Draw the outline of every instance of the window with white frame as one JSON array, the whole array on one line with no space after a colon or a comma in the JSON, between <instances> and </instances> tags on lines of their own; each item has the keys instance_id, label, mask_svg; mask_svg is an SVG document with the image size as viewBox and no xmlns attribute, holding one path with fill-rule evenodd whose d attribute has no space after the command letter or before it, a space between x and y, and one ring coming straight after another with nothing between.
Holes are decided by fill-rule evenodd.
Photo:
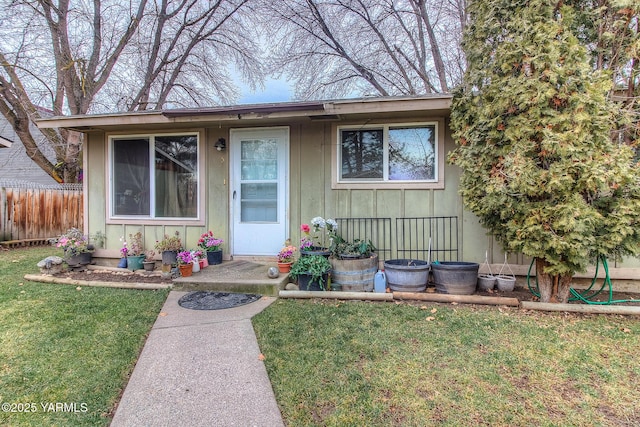
<instances>
[{"instance_id":1,"label":"window with white frame","mask_svg":"<svg viewBox=\"0 0 640 427\"><path fill-rule=\"evenodd\" d=\"M438 129L437 122L414 124L401 124L353 127L338 127L339 159L338 181L343 183L392 182L436 182L438 178Z\"/></svg>"},{"instance_id":2,"label":"window with white frame","mask_svg":"<svg viewBox=\"0 0 640 427\"><path fill-rule=\"evenodd\" d=\"M111 207L112 217L135 217L155 219L182 218L196 219L198 215L198 134L182 134L178 135L150 135L130 137L111 137Z\"/></svg>"}]
</instances>

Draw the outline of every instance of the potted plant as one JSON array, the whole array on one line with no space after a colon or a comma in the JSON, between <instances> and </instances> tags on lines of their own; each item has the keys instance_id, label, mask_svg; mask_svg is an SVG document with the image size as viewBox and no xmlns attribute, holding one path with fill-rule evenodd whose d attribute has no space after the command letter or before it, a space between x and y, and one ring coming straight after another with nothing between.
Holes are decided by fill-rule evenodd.
<instances>
[{"instance_id":1,"label":"potted plant","mask_svg":"<svg viewBox=\"0 0 640 427\"><path fill-rule=\"evenodd\" d=\"M91 263L92 257L93 246L89 244L88 239L78 228L70 228L63 234L53 241L56 247L63 249L66 261L68 265L73 266L86 265Z\"/></svg>"},{"instance_id":2,"label":"potted plant","mask_svg":"<svg viewBox=\"0 0 640 427\"><path fill-rule=\"evenodd\" d=\"M127 242L123 235L121 238L120 236L120 240L122 243L122 247L120 250L120 255L121 257L119 262L117 266L119 268L127 268L127 255L128 253Z\"/></svg>"},{"instance_id":3,"label":"potted plant","mask_svg":"<svg viewBox=\"0 0 640 427\"><path fill-rule=\"evenodd\" d=\"M289 244L291 242L287 242L283 248L281 249L277 255L277 261L278 267L280 272L284 273L288 273L294 260L294 255L297 250L296 247Z\"/></svg>"},{"instance_id":4,"label":"potted plant","mask_svg":"<svg viewBox=\"0 0 640 427\"><path fill-rule=\"evenodd\" d=\"M143 262L145 258L143 246L143 238L142 234L139 230L136 234L129 234L129 239L127 249L127 268L132 271L135 271L143 268Z\"/></svg>"},{"instance_id":5,"label":"potted plant","mask_svg":"<svg viewBox=\"0 0 640 427\"><path fill-rule=\"evenodd\" d=\"M225 242L221 239L214 237L213 233L212 231L208 231L202 234L198 242L198 246L207 254L207 260L209 265L214 265L222 263L222 252L221 245Z\"/></svg>"},{"instance_id":6,"label":"potted plant","mask_svg":"<svg viewBox=\"0 0 640 427\"><path fill-rule=\"evenodd\" d=\"M155 269L156 264L154 258L156 254L154 250L148 250L144 252L145 258L143 262L143 267L145 271L154 271Z\"/></svg>"},{"instance_id":7,"label":"potted plant","mask_svg":"<svg viewBox=\"0 0 640 427\"><path fill-rule=\"evenodd\" d=\"M295 280L297 279L300 290L314 290L319 291L328 289L328 276L331 269L331 265L328 259L323 255L309 255L302 256L292 264L290 272L290 277Z\"/></svg>"},{"instance_id":8,"label":"potted plant","mask_svg":"<svg viewBox=\"0 0 640 427\"><path fill-rule=\"evenodd\" d=\"M348 241L339 236L335 236L330 261L332 268L332 290L339 290L361 292L373 292L375 275L378 270L378 257L375 253L376 248L370 240L366 240L355 239L352 241Z\"/></svg>"},{"instance_id":9,"label":"potted plant","mask_svg":"<svg viewBox=\"0 0 640 427\"><path fill-rule=\"evenodd\" d=\"M338 226L337 222L333 219L325 219L321 217L314 217L311 221L311 225L302 223L301 228L303 235L300 245L300 250L301 256L314 255L322 255L329 258L331 252L331 248Z\"/></svg>"},{"instance_id":10,"label":"potted plant","mask_svg":"<svg viewBox=\"0 0 640 427\"><path fill-rule=\"evenodd\" d=\"M165 234L163 239L159 241L156 241L155 250L159 252L162 256L162 265L172 265L177 263L176 257L178 252L182 249L182 244L179 233L180 232L176 231L172 236Z\"/></svg>"},{"instance_id":11,"label":"potted plant","mask_svg":"<svg viewBox=\"0 0 640 427\"><path fill-rule=\"evenodd\" d=\"M365 241L359 239L355 239L351 242L345 240L339 236L335 236L335 243L332 249L332 255L338 259L361 259L370 257L376 250L376 248L370 240Z\"/></svg>"},{"instance_id":12,"label":"potted plant","mask_svg":"<svg viewBox=\"0 0 640 427\"><path fill-rule=\"evenodd\" d=\"M177 254L177 261L180 272L183 277L188 277L192 275L193 269L193 263L194 259L192 251L185 250L187 251L182 251Z\"/></svg>"},{"instance_id":13,"label":"potted plant","mask_svg":"<svg viewBox=\"0 0 640 427\"><path fill-rule=\"evenodd\" d=\"M200 270L201 270L208 266L208 262L206 257L206 253L200 249L198 249L194 251L194 256L198 265Z\"/></svg>"},{"instance_id":14,"label":"potted plant","mask_svg":"<svg viewBox=\"0 0 640 427\"><path fill-rule=\"evenodd\" d=\"M191 250L192 258L192 265L193 263L192 273L196 273L200 272L199 254L203 252L199 250Z\"/></svg>"}]
</instances>

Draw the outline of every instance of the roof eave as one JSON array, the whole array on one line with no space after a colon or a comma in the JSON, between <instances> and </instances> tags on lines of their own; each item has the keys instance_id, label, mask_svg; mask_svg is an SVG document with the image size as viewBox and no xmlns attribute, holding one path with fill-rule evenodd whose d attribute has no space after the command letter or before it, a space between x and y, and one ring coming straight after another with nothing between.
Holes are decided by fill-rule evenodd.
<instances>
[{"instance_id":1,"label":"roof eave","mask_svg":"<svg viewBox=\"0 0 640 427\"><path fill-rule=\"evenodd\" d=\"M219 122L274 121L297 119L321 120L325 118L337 119L353 115L369 114L374 115L394 112L429 111L445 112L451 108L451 95L433 95L425 97L369 98L326 101L291 102L190 109L160 110L111 114L49 117L36 120L39 128L64 128L85 132L132 127L147 127L157 125L186 124L202 124L214 121Z\"/></svg>"}]
</instances>

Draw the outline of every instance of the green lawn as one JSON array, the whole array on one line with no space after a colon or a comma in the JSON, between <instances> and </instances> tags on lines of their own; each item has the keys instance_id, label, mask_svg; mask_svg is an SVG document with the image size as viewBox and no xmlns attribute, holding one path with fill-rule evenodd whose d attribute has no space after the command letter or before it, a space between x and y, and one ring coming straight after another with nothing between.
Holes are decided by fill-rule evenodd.
<instances>
[{"instance_id":1,"label":"green lawn","mask_svg":"<svg viewBox=\"0 0 640 427\"><path fill-rule=\"evenodd\" d=\"M38 272L35 263L49 254L61 254L55 249L43 247L0 251L0 401L3 405L0 414L0 425L21 426L96 426L109 424L114 406L127 380L148 333L166 298L167 291L143 291L69 286L28 282L23 279L24 274Z\"/></svg>"},{"instance_id":2,"label":"green lawn","mask_svg":"<svg viewBox=\"0 0 640 427\"><path fill-rule=\"evenodd\" d=\"M622 316L553 314L497 307L291 300L279 300L253 320L268 372L286 423L291 426L427 426L431 425L446 426L640 426L640 319Z\"/></svg>"}]
</instances>

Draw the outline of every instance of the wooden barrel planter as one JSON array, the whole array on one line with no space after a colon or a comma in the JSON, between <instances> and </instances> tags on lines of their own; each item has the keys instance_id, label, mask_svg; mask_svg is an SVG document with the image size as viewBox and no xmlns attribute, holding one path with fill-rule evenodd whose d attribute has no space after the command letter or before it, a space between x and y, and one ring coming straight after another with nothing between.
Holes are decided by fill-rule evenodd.
<instances>
[{"instance_id":1,"label":"wooden barrel planter","mask_svg":"<svg viewBox=\"0 0 640 427\"><path fill-rule=\"evenodd\" d=\"M420 292L425 291L428 281L430 265L428 262L420 260L400 259L389 260L384 263L387 282L388 286L392 291L405 292Z\"/></svg>"},{"instance_id":2,"label":"wooden barrel planter","mask_svg":"<svg viewBox=\"0 0 640 427\"><path fill-rule=\"evenodd\" d=\"M347 259L342 259L330 258L330 262L332 266L332 289L339 289L343 291L362 292L373 292L375 274L378 269L378 257L376 253L367 258Z\"/></svg>"},{"instance_id":3,"label":"wooden barrel planter","mask_svg":"<svg viewBox=\"0 0 640 427\"><path fill-rule=\"evenodd\" d=\"M437 292L450 294L465 295L469 295L474 293L477 287L479 263L463 262L440 262L432 264L433 280L435 284Z\"/></svg>"}]
</instances>

